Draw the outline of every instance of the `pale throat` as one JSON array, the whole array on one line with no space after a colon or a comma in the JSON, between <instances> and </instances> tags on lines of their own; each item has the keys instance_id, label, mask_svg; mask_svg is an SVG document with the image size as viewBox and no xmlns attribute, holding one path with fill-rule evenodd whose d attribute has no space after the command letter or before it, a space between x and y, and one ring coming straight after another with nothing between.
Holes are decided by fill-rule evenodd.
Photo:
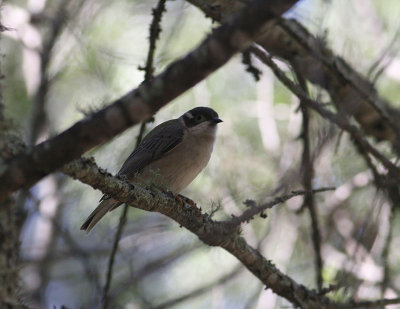
<instances>
[{"instance_id":1,"label":"pale throat","mask_svg":"<svg viewBox=\"0 0 400 309\"><path fill-rule=\"evenodd\" d=\"M199 138L210 139L210 142L215 140L216 136L217 129L217 125L215 124L211 124L207 121L201 123L200 124L188 129L189 134L190 134Z\"/></svg>"}]
</instances>

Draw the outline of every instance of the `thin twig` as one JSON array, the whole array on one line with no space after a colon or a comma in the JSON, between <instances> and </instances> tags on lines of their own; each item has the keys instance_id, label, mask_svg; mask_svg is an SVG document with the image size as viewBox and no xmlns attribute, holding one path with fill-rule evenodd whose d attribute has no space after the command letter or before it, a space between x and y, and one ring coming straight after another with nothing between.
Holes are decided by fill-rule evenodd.
<instances>
[{"instance_id":1,"label":"thin twig","mask_svg":"<svg viewBox=\"0 0 400 309\"><path fill-rule=\"evenodd\" d=\"M36 51L40 57L40 70L37 77L40 81L35 89L31 100L32 108L27 139L29 145L35 144L41 135L51 135L51 129L49 125L49 116L46 107L48 103L48 95L54 84L54 77L50 76L49 70L54 54L54 50L57 42L67 26L71 25L72 21L81 9L80 5L74 10L69 8L70 0L61 0L57 6L54 12L46 21L45 26L47 30L43 41L43 45L40 51ZM53 198L55 212L53 216L47 217L52 223L43 244L43 255L37 268L37 274L40 278L41 284L32 291L32 297L39 300L50 279L50 268L48 264L51 258L57 252L57 243L62 230L58 223L61 217L65 203L61 202L59 190L62 181L65 176L51 175L49 179L54 185L47 194ZM89 264L87 260L80 250L75 246L75 252L81 260L89 279L95 277L93 270L91 275L89 269ZM101 291L99 281L95 282L96 291ZM69 244L72 244L72 239L68 234L70 240ZM41 14L46 14L46 11L41 11ZM28 193L28 188L23 190ZM30 18L35 18L32 14Z\"/></svg>"},{"instance_id":2,"label":"thin twig","mask_svg":"<svg viewBox=\"0 0 400 309\"><path fill-rule=\"evenodd\" d=\"M113 244L113 247L110 256L108 264L106 280L105 287L104 285L102 299L104 309L107 309L109 305L109 301L108 294L110 287L112 279L113 271L113 267L117 250L118 248L119 241L121 237L124 225L126 221L126 215L128 208L126 204L125 203L125 207L123 209L123 213L120 218L120 221L118 227Z\"/></svg>"},{"instance_id":3,"label":"thin twig","mask_svg":"<svg viewBox=\"0 0 400 309\"><path fill-rule=\"evenodd\" d=\"M65 229L63 229L59 222L54 218L49 217L48 219L52 221L53 225L60 237L65 241L66 245L70 247L72 254L72 256L80 261L85 272L87 278L89 278L94 285L96 292L100 293L101 291L100 280L98 274L93 266L95 266L90 262L90 257L86 249L81 248L81 247L75 240L69 232Z\"/></svg>"},{"instance_id":4,"label":"thin twig","mask_svg":"<svg viewBox=\"0 0 400 309\"><path fill-rule=\"evenodd\" d=\"M341 116L330 111L325 108L318 102L310 98L307 94L285 75L285 74L265 52L256 46L253 46L249 48L259 59L270 67L278 79L292 92L301 100L302 100L311 108L320 114L323 118L327 119L337 125L337 126L350 134L352 138L362 145L366 151L367 151L382 163L385 168L400 182L400 168L394 164L382 154L364 138L364 134L356 126L352 125Z\"/></svg>"},{"instance_id":5,"label":"thin twig","mask_svg":"<svg viewBox=\"0 0 400 309\"><path fill-rule=\"evenodd\" d=\"M251 54L249 50L246 50L242 52L242 65L243 63L246 67L246 71L251 74L256 82L258 82L259 81L262 74L262 71L256 67L254 65L251 58Z\"/></svg>"},{"instance_id":6,"label":"thin twig","mask_svg":"<svg viewBox=\"0 0 400 309\"><path fill-rule=\"evenodd\" d=\"M159 0L157 7L154 9L152 11L153 18L150 26L150 30L149 41L150 41L145 68L145 75L144 82L148 82L153 78L154 70L153 64L156 45L157 40L161 31L161 27L160 26L162 15L165 10L165 4L166 0ZM121 237L124 226L127 220L128 204L124 204L117 231L114 239L112 251L111 251L109 260L107 273L107 277L103 292L103 308L106 309L108 308L109 300L108 295L111 283L112 278L113 266L115 258L116 253L118 249L118 245ZM143 138L145 131L147 121L143 121L141 125L137 139L135 149L139 145Z\"/></svg>"},{"instance_id":7,"label":"thin twig","mask_svg":"<svg viewBox=\"0 0 400 309\"><path fill-rule=\"evenodd\" d=\"M381 55L375 60L368 70L367 74L371 79L372 83L376 83L376 82L380 75L391 62L391 61L390 61L384 65L383 64L381 68L379 68L379 66L384 60L388 55L393 54L392 59L393 60L394 57L397 52L393 50L395 50L395 46L398 42L398 40L400 33L400 27L398 27L393 36L393 37L387 46L381 51Z\"/></svg>"},{"instance_id":8,"label":"thin twig","mask_svg":"<svg viewBox=\"0 0 400 309\"><path fill-rule=\"evenodd\" d=\"M230 60L237 53L248 47L263 25L281 15L294 5L299 0L253 0L237 14L221 26L217 28L199 45L185 56L170 64L162 73L157 75L150 82L133 89L106 107L74 124L70 128L11 159L3 169L0 175L0 202L4 201L11 193L23 187L31 186L42 178L81 156L85 152L92 148L105 142L129 128L147 119L160 109L205 78Z\"/></svg>"},{"instance_id":9,"label":"thin twig","mask_svg":"<svg viewBox=\"0 0 400 309\"><path fill-rule=\"evenodd\" d=\"M327 119L349 133L355 143L363 151L360 153L365 153L366 160L374 174L375 180L379 182L380 178L375 168L372 168L372 163L369 158L369 153L377 159L385 166L388 171L388 174L395 178L397 182L400 180L400 172L399 167L394 164L382 154L365 139L361 131L356 127L350 124L348 120L323 108L319 103L313 100L301 89L296 85L285 75L268 55L260 49L254 46L250 48L258 57L272 69L279 80L310 107L319 113L322 117ZM396 192L392 193L395 190L390 190L389 194L394 196ZM392 200L396 200L393 197Z\"/></svg>"},{"instance_id":10,"label":"thin twig","mask_svg":"<svg viewBox=\"0 0 400 309\"><path fill-rule=\"evenodd\" d=\"M160 23L161 23L162 15L165 11L165 6L166 0L159 0L157 6L152 11L153 18L150 27L149 32L149 48L147 56L146 64L144 68L139 68L145 71L145 83L153 78L154 70L154 65L153 67L154 60L154 56L156 47L156 43L158 39L161 32L161 28Z\"/></svg>"},{"instance_id":11,"label":"thin twig","mask_svg":"<svg viewBox=\"0 0 400 309\"><path fill-rule=\"evenodd\" d=\"M276 24L272 24L265 32L267 34L256 39L256 43L280 58L291 62L294 66L299 68L304 76L312 83L320 86L327 90L330 95L334 97L335 103L339 108L344 107L355 100L361 104L355 117L368 134L391 142L395 147L399 147L399 130L396 121L399 111L388 108L389 104L383 99L378 96L372 84L353 69L351 65L337 55L322 42L320 38L313 36L307 29L294 19L279 18ZM209 17L216 21L225 21L230 13L236 10L232 6L230 1L218 1L219 5L214 5L214 1L194 0L186 0L200 9ZM367 104L373 105L371 110ZM235 6L237 10L241 6ZM378 121L370 121L374 118ZM316 71L320 73L317 77ZM315 68L310 71L310 67Z\"/></svg>"},{"instance_id":12,"label":"thin twig","mask_svg":"<svg viewBox=\"0 0 400 309\"><path fill-rule=\"evenodd\" d=\"M49 78L48 68L52 58L52 55L56 41L62 32L66 24L66 20L68 16L67 11L67 2L70 0L62 0L58 6L56 15L51 20L52 22L47 40L44 42L42 51L40 53L40 83L37 89L33 100L32 115L28 140L29 145L35 144L35 143L42 131L46 129L48 125L48 117L46 110L47 96L51 86L52 81L50 77Z\"/></svg>"},{"instance_id":13,"label":"thin twig","mask_svg":"<svg viewBox=\"0 0 400 309\"><path fill-rule=\"evenodd\" d=\"M154 63L154 57L156 48L156 44L160 34L162 30L160 25L163 13L166 11L165 6L166 0L159 0L159 1L155 9L152 9L152 13L153 17L149 30L149 47L147 55L146 64L144 68L140 67L138 68L145 71L144 83L149 82L153 78L155 70L153 63ZM137 139L136 147L139 145L144 135L147 121L148 122L152 120L147 120L142 122Z\"/></svg>"},{"instance_id":14,"label":"thin twig","mask_svg":"<svg viewBox=\"0 0 400 309\"><path fill-rule=\"evenodd\" d=\"M311 220L311 236L314 250L315 260L315 272L318 292L322 290L323 278L322 279L323 262L321 254L321 237L318 219L318 213L314 198L312 191L312 182L314 175L314 169L310 154L309 120L309 111L307 105L300 99L300 107L302 114L303 121L302 122L302 128L301 137L303 141L302 165L302 181L305 190L309 192L305 195L303 204L308 208ZM295 70L295 73L300 86L306 94L308 93L306 81L299 72Z\"/></svg>"},{"instance_id":15,"label":"thin twig","mask_svg":"<svg viewBox=\"0 0 400 309\"><path fill-rule=\"evenodd\" d=\"M128 203L133 207L152 212L158 212L167 216L196 235L208 246L219 246L233 255L265 285L274 292L297 306L304 302L308 308L317 308L336 309L336 303L324 296L320 295L300 284L290 277L281 272L256 249L250 246L244 238L240 236L240 229L233 221L224 222L211 220L209 216L199 213L199 209L183 200L183 205L167 193L163 192L156 188L144 188L137 184L133 184L113 176L100 168L91 159L79 159L63 167L63 172L74 178L95 188L123 203Z\"/></svg>"},{"instance_id":16,"label":"thin twig","mask_svg":"<svg viewBox=\"0 0 400 309\"><path fill-rule=\"evenodd\" d=\"M343 61L342 65L337 65L333 66L331 61L325 56L320 52L315 52L309 43L306 39L300 36L293 30L291 26L292 24L282 19L281 18L279 25L290 34L292 38L302 45L309 53L309 55L313 55L317 60L321 61L321 63L333 73L337 75L354 89L360 96L363 99L380 115L385 123L389 125L395 135L396 139L400 139L400 131L395 119L389 113L386 108L382 105L381 101L376 94L365 90L365 87L360 87L359 82L366 82L360 78L360 80L353 80L352 76L357 75L355 71L351 73L355 74L347 74L339 68L346 65ZM344 60L336 58L337 63ZM369 87L372 88L372 84L367 83L371 86Z\"/></svg>"},{"instance_id":17,"label":"thin twig","mask_svg":"<svg viewBox=\"0 0 400 309\"><path fill-rule=\"evenodd\" d=\"M393 223L395 215L393 208L390 212L388 233L386 237L382 253L383 267L384 269L383 274L383 278L381 284L381 297L383 297L387 287L390 281L390 277L389 258L389 253L391 246L393 235Z\"/></svg>"},{"instance_id":18,"label":"thin twig","mask_svg":"<svg viewBox=\"0 0 400 309\"><path fill-rule=\"evenodd\" d=\"M227 224L232 224L237 226L244 222L248 222L253 219L255 215L260 214L264 216L263 213L266 210L271 208L276 205L283 203L292 198L296 196L306 195L310 191L299 190L293 191L289 194L277 197L271 201L258 206L256 205L254 201L246 201L245 204L251 207L245 211L238 217L234 216L230 221L223 222ZM315 193L331 191L336 189L333 187L325 187L323 188L315 189L310 192Z\"/></svg>"},{"instance_id":19,"label":"thin twig","mask_svg":"<svg viewBox=\"0 0 400 309\"><path fill-rule=\"evenodd\" d=\"M381 175L378 171L376 167L373 163L369 155L363 147L363 145L355 140L353 141L358 151L362 156L367 165L372 172L374 178L374 182L377 190L381 189L386 193L388 197L391 202L390 208L389 229L387 237L385 241L384 248L382 253L383 265L384 269L383 273L383 277L381 285L381 296L383 297L385 291L390 281L390 275L388 261L389 252L392 239L392 230L394 214L394 211L398 209L399 197L399 189L397 183L392 181L390 175L390 171L388 175Z\"/></svg>"}]
</instances>

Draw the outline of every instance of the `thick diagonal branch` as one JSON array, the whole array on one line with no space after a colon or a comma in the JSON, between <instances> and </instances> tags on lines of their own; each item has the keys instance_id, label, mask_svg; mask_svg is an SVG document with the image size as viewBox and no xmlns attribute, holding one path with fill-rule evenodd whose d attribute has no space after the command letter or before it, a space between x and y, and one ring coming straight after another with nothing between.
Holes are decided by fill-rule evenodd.
<instances>
[{"instance_id":1,"label":"thick diagonal branch","mask_svg":"<svg viewBox=\"0 0 400 309\"><path fill-rule=\"evenodd\" d=\"M70 161L77 158L85 152L95 146L101 144L122 132L129 127L137 124L147 119L162 107L209 75L224 64L237 52L247 48L261 27L267 22L280 15L293 5L298 0L272 0L268 1L256 0L226 23L218 28L194 50L183 58L171 64L166 70L151 81L140 86L114 102L110 105L77 123L70 128L53 138L40 144L15 158L4 168L0 178L0 202L4 200L10 193L22 187L31 185L46 175L54 171Z\"/></svg>"},{"instance_id":2,"label":"thick diagonal branch","mask_svg":"<svg viewBox=\"0 0 400 309\"><path fill-rule=\"evenodd\" d=\"M340 115L332 112L325 108L318 102L310 98L307 94L285 75L285 74L275 63L270 56L262 50L254 46L249 49L263 62L269 66L279 80L308 107L314 110L322 117L333 123L341 129L349 133L352 138L367 152L369 153L382 163L382 164L396 181L400 181L400 168L375 148L364 136L363 132Z\"/></svg>"},{"instance_id":3,"label":"thick diagonal branch","mask_svg":"<svg viewBox=\"0 0 400 309\"><path fill-rule=\"evenodd\" d=\"M396 149L400 152L400 131L399 127L400 111L394 108L378 94L373 84L359 73L343 59L335 54L320 38L314 36L298 22L294 20L280 19L278 23L265 25L255 41L272 55L286 60L308 81L327 90L338 109L354 116L366 133L380 140L390 141ZM187 0L216 21L224 21L229 15L243 7L250 0L238 0L234 1L220 0Z\"/></svg>"}]
</instances>

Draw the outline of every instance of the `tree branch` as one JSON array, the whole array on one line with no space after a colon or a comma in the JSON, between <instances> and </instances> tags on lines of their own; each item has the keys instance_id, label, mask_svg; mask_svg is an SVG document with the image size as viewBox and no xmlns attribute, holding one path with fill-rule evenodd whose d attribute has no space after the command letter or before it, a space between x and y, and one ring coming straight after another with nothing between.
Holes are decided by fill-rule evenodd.
<instances>
[{"instance_id":1,"label":"tree branch","mask_svg":"<svg viewBox=\"0 0 400 309\"><path fill-rule=\"evenodd\" d=\"M158 39L161 32L161 27L160 25L163 13L165 12L165 6L166 0L159 0L156 8L152 9L152 14L153 18L150 26L149 33L149 47L146 62L145 68L139 68L145 71L145 81L149 81L153 78L154 70L155 70L154 65L154 56L156 47L156 43Z\"/></svg>"},{"instance_id":2,"label":"tree branch","mask_svg":"<svg viewBox=\"0 0 400 309\"><path fill-rule=\"evenodd\" d=\"M165 10L165 6L166 0L159 0L156 8L152 10L153 18L150 27L149 43L149 47L147 57L146 64L144 68L145 73L144 82L149 82L153 77L154 67L153 65L156 46L156 42L158 38L161 31L160 25L163 13ZM126 203L123 207L123 211L121 215L117 231L115 235L112 251L111 251L108 265L106 281L103 291L103 308L107 309L109 304L108 295L111 283L113 266L118 246L126 220L128 212L128 206ZM138 136L137 135L136 146L137 148L140 143L144 135L146 126L148 120L144 120L141 124Z\"/></svg>"},{"instance_id":3,"label":"tree branch","mask_svg":"<svg viewBox=\"0 0 400 309\"><path fill-rule=\"evenodd\" d=\"M245 201L245 204L250 208L243 212L240 216L236 217L229 221L225 221L226 224L232 224L238 226L242 223L247 222L253 219L255 215L260 214L263 216L264 211L271 208L276 205L283 203L292 198L296 196L311 194L322 192L330 191L336 189L333 187L327 187L325 188L321 188L309 191L305 190L292 191L291 193L286 195L277 197L271 201L258 206L256 204L254 201L250 200Z\"/></svg>"},{"instance_id":4,"label":"tree branch","mask_svg":"<svg viewBox=\"0 0 400 309\"><path fill-rule=\"evenodd\" d=\"M272 55L286 60L305 78L312 83L326 89L338 108L354 116L365 132L379 140L386 140L391 142L398 152L400 147L399 127L400 111L391 107L392 105L378 95L372 83L362 76L343 59L335 54L320 38L314 36L305 28L295 20L280 19L277 23L265 26L255 41ZM200 9L215 21L223 21L233 12L240 10L250 0L236 1L216 0L186 0Z\"/></svg>"},{"instance_id":5,"label":"tree branch","mask_svg":"<svg viewBox=\"0 0 400 309\"><path fill-rule=\"evenodd\" d=\"M361 308L365 309L370 308L372 309L390 305L399 304L400 302L400 298L394 298L392 299L384 299L368 301L351 302L347 303L338 304L336 308L341 309L346 309Z\"/></svg>"},{"instance_id":6,"label":"tree branch","mask_svg":"<svg viewBox=\"0 0 400 309\"><path fill-rule=\"evenodd\" d=\"M314 168L310 153L310 114L308 106L300 100L300 107L302 114L302 128L301 137L303 141L303 148L301 169L302 171L302 180L304 189L310 193L305 195L303 206L307 206L311 221L311 236L313 244L315 259L315 266L316 280L318 291L322 291L323 279L322 274L323 266L323 262L321 254L321 237L318 218L318 210L316 206L314 196L312 192L312 183L314 175ZM306 93L308 93L307 85L305 79L297 72L295 72L297 79L302 90Z\"/></svg>"},{"instance_id":7,"label":"tree branch","mask_svg":"<svg viewBox=\"0 0 400 309\"><path fill-rule=\"evenodd\" d=\"M77 158L85 152L95 146L105 142L126 129L147 119L163 106L196 84L228 61L235 53L248 47L260 28L267 22L280 15L292 6L298 0L272 1L255 0L237 15L215 31L195 49L183 58L173 63L162 73L149 82L142 85L128 93L105 108L80 121L57 136L36 146L27 152L11 160L0 176L0 202L4 200L11 192L23 187L29 186L66 163Z\"/></svg>"},{"instance_id":8,"label":"tree branch","mask_svg":"<svg viewBox=\"0 0 400 309\"><path fill-rule=\"evenodd\" d=\"M39 136L48 126L48 117L46 112L47 96L52 83L52 81L48 73L48 70L55 44L58 38L61 34L68 18L68 12L66 8L67 6L66 0L61 0L56 13L51 19L51 23L49 29L49 35L43 44L43 48L40 52L40 77L40 83L36 90L33 99L31 120L28 140L28 144L31 145L35 144Z\"/></svg>"},{"instance_id":9,"label":"tree branch","mask_svg":"<svg viewBox=\"0 0 400 309\"><path fill-rule=\"evenodd\" d=\"M269 288L279 295L287 299L295 305L300 305L299 300L310 308L333 308L330 300L303 286L279 271L272 263L267 260L256 250L248 245L246 241L240 235L239 227L235 225L230 221L220 222L211 220L207 214L201 214L198 209L185 202L181 204L171 195L152 188L146 188L118 179L100 168L90 159L81 159L68 164L63 168L63 172L74 178L86 183L108 195L132 206L143 210L162 213L195 234L205 243L211 246L220 246L239 259L242 263L247 268ZM300 194L293 193L293 196Z\"/></svg>"},{"instance_id":10,"label":"tree branch","mask_svg":"<svg viewBox=\"0 0 400 309\"><path fill-rule=\"evenodd\" d=\"M355 126L351 124L345 119L343 117L328 110L316 101L311 98L282 72L269 55L259 48L252 46L250 49L259 59L269 66L280 81L301 100L309 107L316 111L322 117L328 120L336 125L340 128L349 133L351 137L369 153L382 163L382 164L397 181L400 181L400 168L382 154L372 145L365 139L363 133Z\"/></svg>"},{"instance_id":11,"label":"tree branch","mask_svg":"<svg viewBox=\"0 0 400 309\"><path fill-rule=\"evenodd\" d=\"M358 308L374 308L374 306L400 303L400 299L387 299L359 302L337 303L320 294L313 290L308 289L280 271L269 261L261 255L259 251L249 246L244 238L240 236L240 230L236 225L232 225L232 221L224 221L220 222L211 220L207 214L201 214L198 209L185 202L179 202L170 194L162 192L154 188L144 188L113 176L100 168L90 159L80 159L67 164L63 169L64 173L87 184L120 201L140 209L152 212L158 212L167 216L196 235L206 244L212 246L218 246L229 252L234 256L267 287L296 306L313 309ZM300 191L296 195L305 193Z\"/></svg>"},{"instance_id":12,"label":"tree branch","mask_svg":"<svg viewBox=\"0 0 400 309\"><path fill-rule=\"evenodd\" d=\"M103 305L102 308L107 309L109 306L109 300L108 295L111 284L113 272L113 267L117 250L118 248L119 241L122 235L123 228L126 222L127 213L128 209L128 205L124 205L122 214L121 215L117 230L113 244L112 251L111 249L109 260L107 267L106 282L103 289L102 297L102 301Z\"/></svg>"}]
</instances>

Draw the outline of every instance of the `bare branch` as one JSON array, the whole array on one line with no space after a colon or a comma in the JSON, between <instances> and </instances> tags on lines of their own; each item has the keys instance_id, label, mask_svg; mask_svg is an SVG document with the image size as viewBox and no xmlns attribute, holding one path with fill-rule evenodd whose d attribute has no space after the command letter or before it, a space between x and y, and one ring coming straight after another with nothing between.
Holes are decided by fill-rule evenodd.
<instances>
[{"instance_id":1,"label":"bare branch","mask_svg":"<svg viewBox=\"0 0 400 309\"><path fill-rule=\"evenodd\" d=\"M160 26L162 15L165 10L165 4L166 0L159 0L156 8L152 11L153 17L150 27L150 31L149 40L150 41L149 48L147 56L146 64L144 68L145 72L145 76L144 83L149 82L153 78L154 66L153 66L156 43L157 40L161 31L161 27ZM126 203L123 207L123 211L121 215L117 231L115 237L112 250L110 255L107 272L106 281L103 291L103 308L107 309L109 304L108 293L110 288L112 277L112 273L114 261L118 246L126 220L128 212L128 206ZM142 122L137 139L136 144L136 148L140 144L145 132L146 124L148 120Z\"/></svg>"},{"instance_id":2,"label":"bare branch","mask_svg":"<svg viewBox=\"0 0 400 309\"><path fill-rule=\"evenodd\" d=\"M280 15L293 5L298 0L272 1L256 0L228 22L218 28L194 50L183 58L173 63L161 74L155 77L151 82L143 84L117 100L107 107L80 121L57 136L36 146L28 152L13 159L0 176L0 201L4 200L11 192L25 186L29 186L66 163L77 158L85 152L95 146L105 142L126 129L147 119L165 105L227 62L235 53L248 47L258 30L267 22Z\"/></svg>"},{"instance_id":3,"label":"bare branch","mask_svg":"<svg viewBox=\"0 0 400 309\"><path fill-rule=\"evenodd\" d=\"M370 308L379 308L379 307L391 305L400 303L400 298L395 298L393 299L384 299L368 301L352 302L340 304L337 305L336 308L341 309L346 309L361 308L365 309Z\"/></svg>"},{"instance_id":4,"label":"bare branch","mask_svg":"<svg viewBox=\"0 0 400 309\"><path fill-rule=\"evenodd\" d=\"M338 109L354 117L361 125L365 132L374 136L379 140L384 139L391 141L396 149L399 150L400 134L399 126L393 116L399 117L399 110L389 110L389 104L377 95L374 85L365 79L340 57L334 55L332 51L319 39L314 37L303 27L295 21L291 21L281 20L280 26L303 48L304 58L310 58L319 64L320 76L316 77L316 72L312 72L313 77L309 80L327 89ZM291 64L307 76L311 77L304 65L310 66L306 59L299 61L295 59L288 59ZM348 98L351 94L355 97ZM314 50L316 46L319 50Z\"/></svg>"},{"instance_id":5,"label":"bare branch","mask_svg":"<svg viewBox=\"0 0 400 309\"><path fill-rule=\"evenodd\" d=\"M312 192L312 182L314 175L314 168L310 153L310 146L309 127L310 117L309 110L306 104L300 101L300 107L303 119L301 137L303 140L303 149L301 169L302 169L302 181L305 190L309 192L305 195L303 204L308 208L311 220L311 236L313 244L315 259L315 264L316 280L318 291L322 291L323 280L322 276L323 264L321 253L321 238L319 225L317 208L315 204L314 196ZM297 71L296 76L300 86L305 93L308 93L306 81L304 79Z\"/></svg>"},{"instance_id":6,"label":"bare branch","mask_svg":"<svg viewBox=\"0 0 400 309\"><path fill-rule=\"evenodd\" d=\"M309 308L334 308L333 303L328 299L313 291L309 290L281 272L255 249L248 245L246 241L240 236L238 227L230 222L220 222L211 220L207 214L201 214L198 209L184 201L183 205L169 194L153 188L146 188L121 180L98 168L96 164L90 159L81 159L70 163L63 168L63 172L74 178L86 183L112 197L139 209L161 213L171 218L179 224L195 234L206 244L212 246L220 246L232 254L265 285L279 295L296 305L303 303L307 304ZM297 195L304 194L304 191L291 193Z\"/></svg>"},{"instance_id":7,"label":"bare branch","mask_svg":"<svg viewBox=\"0 0 400 309\"><path fill-rule=\"evenodd\" d=\"M149 211L162 213L195 234L205 243L212 246L220 246L232 254L265 285L277 294L291 302L296 306L315 309L354 308L372 308L376 306L400 303L400 299L388 299L360 302L336 303L314 291L308 289L281 272L270 262L263 257L257 250L249 246L245 240L239 234L239 230L231 224L211 220L207 214L199 214L199 210L184 202L183 205L170 195L153 188L146 188L121 180L98 168L96 164L90 159L82 159L70 163L64 167L63 172L100 190L118 200L134 207ZM305 194L303 190L293 194Z\"/></svg>"},{"instance_id":8,"label":"bare branch","mask_svg":"<svg viewBox=\"0 0 400 309\"><path fill-rule=\"evenodd\" d=\"M254 215L261 214L266 210L271 208L276 205L283 203L292 198L296 196L306 195L312 193L312 194L322 192L331 191L336 189L333 187L329 187L325 188L321 188L308 191L292 191L290 194L277 197L271 201L258 206L257 206L255 202L249 200L244 203L250 208L243 212L240 216L231 218L233 219L224 223L228 224L232 224L238 226L244 222L248 222L256 216Z\"/></svg>"},{"instance_id":9,"label":"bare branch","mask_svg":"<svg viewBox=\"0 0 400 309\"><path fill-rule=\"evenodd\" d=\"M379 77L390 63L393 59L396 54L397 53L396 49L396 44L398 43L398 39L400 35L400 27L398 27L393 36L393 37L386 47L382 50L381 54L374 62L370 67L368 71L367 76L370 76L373 83L376 83ZM386 57L391 57L392 59L390 59L384 64L382 64L382 63ZM381 68L378 67L381 66Z\"/></svg>"},{"instance_id":10,"label":"bare branch","mask_svg":"<svg viewBox=\"0 0 400 309\"><path fill-rule=\"evenodd\" d=\"M343 59L335 54L321 39L312 35L308 30L295 20L289 20L281 18L276 24L266 26L260 35L254 40L272 55L285 59L303 76L310 82L327 90L338 108L354 116L365 132L379 140L389 140L397 150L400 143L398 122L400 117L400 111L391 107L392 105L378 95L372 83L362 76ZM236 1L186 0L201 10L215 21L225 21L228 15L242 8L250 0Z\"/></svg>"},{"instance_id":11,"label":"bare branch","mask_svg":"<svg viewBox=\"0 0 400 309\"><path fill-rule=\"evenodd\" d=\"M109 303L108 294L111 284L113 272L113 267L116 254L118 247L119 241L121 237L124 225L126 222L126 217L128 209L127 205L125 205L123 209L123 212L120 218L120 219L118 227L113 244L107 268L106 282L103 289L102 300L103 304L103 308L106 309L109 307Z\"/></svg>"},{"instance_id":12,"label":"bare branch","mask_svg":"<svg viewBox=\"0 0 400 309\"><path fill-rule=\"evenodd\" d=\"M383 164L383 165L397 181L400 181L400 168L394 164L382 154L364 138L363 133L356 127L339 115L331 112L316 101L312 99L300 88L285 75L285 74L265 52L259 48L252 46L251 50L257 57L271 68L278 79L296 95L301 100L309 107L316 111L324 118L332 122L342 129L349 133L354 140L361 145L367 151Z\"/></svg>"},{"instance_id":13,"label":"bare branch","mask_svg":"<svg viewBox=\"0 0 400 309\"><path fill-rule=\"evenodd\" d=\"M45 128L48 122L47 116L45 108L47 99L47 95L51 86L51 80L48 73L48 69L52 56L53 49L56 42L64 27L67 17L66 0L62 0L59 4L56 15L51 19L50 32L46 41L44 42L42 51L40 53L40 82L33 99L31 121L28 140L30 145L35 143L39 135Z\"/></svg>"},{"instance_id":14,"label":"bare branch","mask_svg":"<svg viewBox=\"0 0 400 309\"><path fill-rule=\"evenodd\" d=\"M149 48L147 56L146 64L144 68L139 68L145 71L145 82L150 81L153 77L154 71L155 69L153 64L154 62L154 57L156 46L156 42L161 32L161 26L160 26L163 13L165 12L165 6L166 0L159 0L156 8L152 10L153 19L152 20L149 31Z\"/></svg>"},{"instance_id":15,"label":"bare branch","mask_svg":"<svg viewBox=\"0 0 400 309\"><path fill-rule=\"evenodd\" d=\"M381 285L381 296L383 297L384 294L389 284L391 276L390 272L389 261L389 253L391 248L393 236L393 224L395 216L393 209L392 209L389 215L389 228L388 233L386 237L383 249L382 255L384 272Z\"/></svg>"}]
</instances>

